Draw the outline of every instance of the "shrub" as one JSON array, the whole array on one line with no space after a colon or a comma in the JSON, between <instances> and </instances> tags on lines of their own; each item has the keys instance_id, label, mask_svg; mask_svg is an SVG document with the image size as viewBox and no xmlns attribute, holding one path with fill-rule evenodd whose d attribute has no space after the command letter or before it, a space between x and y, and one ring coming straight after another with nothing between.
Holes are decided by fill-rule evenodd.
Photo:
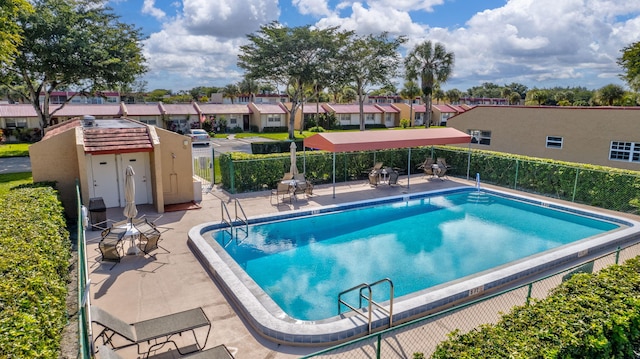
<instances>
[{"instance_id":1,"label":"shrub","mask_svg":"<svg viewBox=\"0 0 640 359\"><path fill-rule=\"evenodd\" d=\"M407 119L404 118L400 120L400 127L404 128L408 128L410 125L410 121L411 120Z\"/></svg>"},{"instance_id":2,"label":"shrub","mask_svg":"<svg viewBox=\"0 0 640 359\"><path fill-rule=\"evenodd\" d=\"M597 274L576 274L558 287L547 297L531 305L515 307L511 312L505 315L494 325L484 325L465 334L455 331L450 335L450 339L438 345L431 358L486 358L490 357L547 358L635 358L634 349L640 345L640 256L621 265L610 266Z\"/></svg>"},{"instance_id":3,"label":"shrub","mask_svg":"<svg viewBox=\"0 0 640 359\"><path fill-rule=\"evenodd\" d=\"M63 208L54 189L50 187L13 189L4 198L0 198L0 248L0 284L0 357L17 358L59 358L61 333L67 321L66 312L66 305L68 270L70 255L70 243Z\"/></svg>"},{"instance_id":4,"label":"shrub","mask_svg":"<svg viewBox=\"0 0 640 359\"><path fill-rule=\"evenodd\" d=\"M316 126L309 129L310 132L320 133L321 132L325 132L325 129L322 127L320 126Z\"/></svg>"}]
</instances>

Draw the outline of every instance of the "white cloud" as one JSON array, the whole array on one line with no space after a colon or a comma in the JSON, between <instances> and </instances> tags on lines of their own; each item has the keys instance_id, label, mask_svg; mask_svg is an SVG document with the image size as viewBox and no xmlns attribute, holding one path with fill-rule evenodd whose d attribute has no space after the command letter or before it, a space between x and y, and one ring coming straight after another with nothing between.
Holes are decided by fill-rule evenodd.
<instances>
[{"instance_id":1,"label":"white cloud","mask_svg":"<svg viewBox=\"0 0 640 359\"><path fill-rule=\"evenodd\" d=\"M298 10L300 14L305 15L323 16L327 16L331 15L331 11L329 10L328 5L326 0L293 0L292 3Z\"/></svg>"},{"instance_id":2,"label":"white cloud","mask_svg":"<svg viewBox=\"0 0 640 359\"><path fill-rule=\"evenodd\" d=\"M183 14L181 19L179 20L190 33L204 35L228 38L243 37L247 34L255 31L261 25L278 19L280 12L278 5L278 0L219 0L215 1L205 0L185 0L183 3Z\"/></svg>"},{"instance_id":3,"label":"white cloud","mask_svg":"<svg viewBox=\"0 0 640 359\"><path fill-rule=\"evenodd\" d=\"M155 0L144 0L143 6L142 9L142 13L150 15L159 20L161 20L165 18L166 17L166 13L162 10L156 7L155 6Z\"/></svg>"}]
</instances>

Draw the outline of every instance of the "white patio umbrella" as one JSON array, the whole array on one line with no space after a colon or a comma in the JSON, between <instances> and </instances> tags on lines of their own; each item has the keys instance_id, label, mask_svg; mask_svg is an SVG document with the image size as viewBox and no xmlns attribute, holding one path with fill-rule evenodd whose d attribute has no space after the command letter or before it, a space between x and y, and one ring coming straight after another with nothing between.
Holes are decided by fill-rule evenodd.
<instances>
[{"instance_id":1,"label":"white patio umbrella","mask_svg":"<svg viewBox=\"0 0 640 359\"><path fill-rule=\"evenodd\" d=\"M135 175L134 171L132 166L127 166L125 173L125 180L124 184L125 190L125 206L123 211L123 215L128 219L131 225L133 219L137 216L138 212L135 203L135 185L133 176Z\"/></svg>"},{"instance_id":2,"label":"white patio umbrella","mask_svg":"<svg viewBox=\"0 0 640 359\"><path fill-rule=\"evenodd\" d=\"M296 150L297 146L296 146L295 142L292 141L290 147L291 157L291 161L290 173L293 175L298 174L298 171L296 163Z\"/></svg>"}]
</instances>

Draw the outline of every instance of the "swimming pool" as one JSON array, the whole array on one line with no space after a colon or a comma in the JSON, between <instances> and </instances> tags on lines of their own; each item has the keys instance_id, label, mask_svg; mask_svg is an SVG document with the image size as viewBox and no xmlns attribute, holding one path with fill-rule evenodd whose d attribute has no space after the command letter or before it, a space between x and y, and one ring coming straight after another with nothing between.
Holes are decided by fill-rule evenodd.
<instances>
[{"instance_id":1,"label":"swimming pool","mask_svg":"<svg viewBox=\"0 0 640 359\"><path fill-rule=\"evenodd\" d=\"M191 230L189 236L199 255L217 280L227 289L251 323L261 334L280 342L309 344L337 342L367 331L360 317L349 315L338 316L337 293L360 283L371 283L383 278L390 278L394 284L394 322L407 320L419 315L506 285L568 262L629 239L628 230L636 226L629 221L568 208L495 191L485 191L479 195L473 188L464 187L437 193L425 193L386 198L373 202L361 202L252 219L248 237L233 238L217 224L204 224ZM374 301L388 301L389 290L374 292ZM381 317L373 327L385 325ZM528 224L520 228L514 225L523 222Z\"/></svg>"}]
</instances>

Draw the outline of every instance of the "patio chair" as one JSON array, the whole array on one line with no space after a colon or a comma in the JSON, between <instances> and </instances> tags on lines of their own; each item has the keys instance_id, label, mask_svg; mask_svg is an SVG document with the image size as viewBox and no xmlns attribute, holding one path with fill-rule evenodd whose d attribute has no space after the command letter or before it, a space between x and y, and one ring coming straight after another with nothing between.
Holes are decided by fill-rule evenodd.
<instances>
[{"instance_id":1,"label":"patio chair","mask_svg":"<svg viewBox=\"0 0 640 359\"><path fill-rule=\"evenodd\" d=\"M283 176L282 181L289 180L293 179L294 177L295 176L291 173L285 173Z\"/></svg>"},{"instance_id":2,"label":"patio chair","mask_svg":"<svg viewBox=\"0 0 640 359\"><path fill-rule=\"evenodd\" d=\"M102 345L108 345L113 349L118 349L136 345L138 354L148 356L154 348L163 346L171 342L182 356L186 353L181 352L176 342L172 340L172 336L189 332L193 334L196 350L202 350L206 345L211 328L211 324L204 312L200 307L131 324L127 323L96 306L91 305L91 321L104 328L95 336L95 341L102 337ZM199 342L195 332L196 329L208 327L206 337L202 346ZM145 343L149 346L146 352L140 352L140 345Z\"/></svg>"},{"instance_id":3,"label":"patio chair","mask_svg":"<svg viewBox=\"0 0 640 359\"><path fill-rule=\"evenodd\" d=\"M297 174L293 176L293 178L296 182L296 183L294 191L294 195L299 194L304 194L308 196L312 195L313 188L313 184L306 179L304 175L305 174Z\"/></svg>"},{"instance_id":4,"label":"patio chair","mask_svg":"<svg viewBox=\"0 0 640 359\"><path fill-rule=\"evenodd\" d=\"M435 169L435 173L438 178L444 181L445 176L446 177L448 178L446 174L448 169L448 168L445 163L440 162L439 161L437 165L438 167L436 171Z\"/></svg>"},{"instance_id":5,"label":"patio chair","mask_svg":"<svg viewBox=\"0 0 640 359\"><path fill-rule=\"evenodd\" d=\"M271 191L270 203L273 205L273 201L274 195L276 198L276 204L279 204L280 200L280 196L282 196L282 200L284 203L284 199L286 195L289 195L289 201L291 204L291 201L290 184L286 183L283 183L283 181L279 181L276 188Z\"/></svg>"},{"instance_id":6,"label":"patio chair","mask_svg":"<svg viewBox=\"0 0 640 359\"><path fill-rule=\"evenodd\" d=\"M133 225L139 232L139 242L138 246L144 253L148 255L150 251L159 248L163 248L167 253L171 253L167 249L158 245L161 238L161 233L153 223L145 218L133 220Z\"/></svg>"},{"instance_id":7,"label":"patio chair","mask_svg":"<svg viewBox=\"0 0 640 359\"><path fill-rule=\"evenodd\" d=\"M422 164L418 166L418 169L422 169L425 175L428 176L434 176L433 166L436 162L432 159L434 158L428 157Z\"/></svg>"},{"instance_id":8,"label":"patio chair","mask_svg":"<svg viewBox=\"0 0 640 359\"><path fill-rule=\"evenodd\" d=\"M388 173L388 183L391 187L391 185L396 185L398 181L399 176L399 172L397 170L388 168L390 169L387 169Z\"/></svg>"},{"instance_id":9,"label":"patio chair","mask_svg":"<svg viewBox=\"0 0 640 359\"><path fill-rule=\"evenodd\" d=\"M375 187L376 186L379 184L379 178L380 176L378 171L374 170L370 172L369 171L368 180L369 178L369 183L370 185Z\"/></svg>"},{"instance_id":10,"label":"patio chair","mask_svg":"<svg viewBox=\"0 0 640 359\"><path fill-rule=\"evenodd\" d=\"M101 253L103 261L111 261L115 262L113 266L111 266L110 270L118 263L124 255L124 251L122 239L124 237L125 231L116 230L111 228L107 228L101 232L101 239L99 243L99 249Z\"/></svg>"}]
</instances>

